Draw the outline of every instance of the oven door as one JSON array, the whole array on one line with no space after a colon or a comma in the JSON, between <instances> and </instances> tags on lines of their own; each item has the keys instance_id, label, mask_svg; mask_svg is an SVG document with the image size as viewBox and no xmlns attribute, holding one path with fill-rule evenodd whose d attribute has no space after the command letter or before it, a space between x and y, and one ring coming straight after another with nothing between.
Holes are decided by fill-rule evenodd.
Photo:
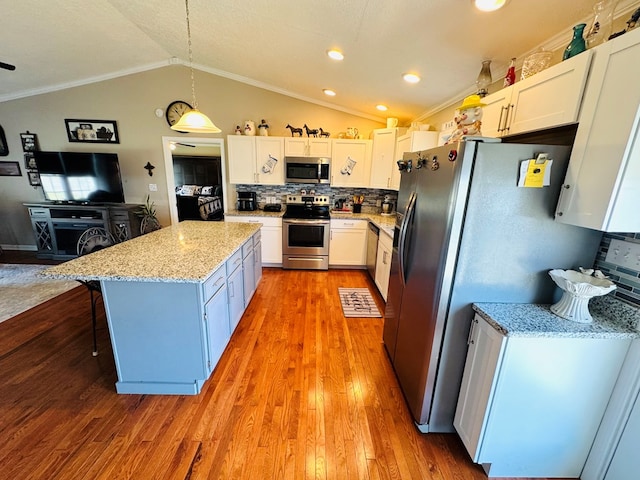
<instances>
[{"instance_id":1,"label":"oven door","mask_svg":"<svg viewBox=\"0 0 640 480\"><path fill-rule=\"evenodd\" d=\"M283 254L288 255L328 255L329 249L330 220L283 219Z\"/></svg>"}]
</instances>

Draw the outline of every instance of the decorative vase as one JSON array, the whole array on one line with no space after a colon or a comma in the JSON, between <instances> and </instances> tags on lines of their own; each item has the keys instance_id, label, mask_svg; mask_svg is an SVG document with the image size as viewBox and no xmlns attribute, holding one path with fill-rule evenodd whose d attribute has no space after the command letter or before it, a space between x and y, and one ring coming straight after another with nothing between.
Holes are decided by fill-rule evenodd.
<instances>
[{"instance_id":1,"label":"decorative vase","mask_svg":"<svg viewBox=\"0 0 640 480\"><path fill-rule=\"evenodd\" d=\"M559 317L581 323L592 323L592 317L588 309L588 302L590 298L607 294L616 288L616 285L608 279L595 277L579 272L572 270L565 270L555 269L548 272L555 283L564 291L560 301L550 306L550 310Z\"/></svg>"},{"instance_id":2,"label":"decorative vase","mask_svg":"<svg viewBox=\"0 0 640 480\"><path fill-rule=\"evenodd\" d=\"M590 28L585 37L587 48L592 48L606 41L610 36L612 29L613 16L618 0L604 0L596 3L593 7L594 17Z\"/></svg>"},{"instance_id":3,"label":"decorative vase","mask_svg":"<svg viewBox=\"0 0 640 480\"><path fill-rule=\"evenodd\" d=\"M583 35L586 24L582 23L574 26L573 29L573 37L571 41L564 51L563 56L563 60L568 59L586 50L586 44Z\"/></svg>"},{"instance_id":4,"label":"decorative vase","mask_svg":"<svg viewBox=\"0 0 640 480\"><path fill-rule=\"evenodd\" d=\"M482 65L481 70L478 76L476 81L477 89L477 94L481 97L485 97L488 93L488 87L492 82L492 77L490 68L491 60L482 61Z\"/></svg>"}]
</instances>

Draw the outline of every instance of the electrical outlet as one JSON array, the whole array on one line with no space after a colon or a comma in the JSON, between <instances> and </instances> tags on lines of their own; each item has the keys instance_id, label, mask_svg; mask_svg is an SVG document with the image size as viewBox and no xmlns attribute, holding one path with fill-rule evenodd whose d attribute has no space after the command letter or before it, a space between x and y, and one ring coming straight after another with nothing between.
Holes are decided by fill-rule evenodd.
<instances>
[{"instance_id":1,"label":"electrical outlet","mask_svg":"<svg viewBox=\"0 0 640 480\"><path fill-rule=\"evenodd\" d=\"M151 183L150 185L149 183L149 191L153 191L153 192L157 191L157 184L155 184Z\"/></svg>"},{"instance_id":2,"label":"electrical outlet","mask_svg":"<svg viewBox=\"0 0 640 480\"><path fill-rule=\"evenodd\" d=\"M377 207L381 207L382 203L383 202L379 199L376 200L376 205Z\"/></svg>"},{"instance_id":3,"label":"electrical outlet","mask_svg":"<svg viewBox=\"0 0 640 480\"><path fill-rule=\"evenodd\" d=\"M640 243L624 241L616 239L612 239L605 259L606 262L614 264L618 266L629 268L635 270L640 270Z\"/></svg>"}]
</instances>

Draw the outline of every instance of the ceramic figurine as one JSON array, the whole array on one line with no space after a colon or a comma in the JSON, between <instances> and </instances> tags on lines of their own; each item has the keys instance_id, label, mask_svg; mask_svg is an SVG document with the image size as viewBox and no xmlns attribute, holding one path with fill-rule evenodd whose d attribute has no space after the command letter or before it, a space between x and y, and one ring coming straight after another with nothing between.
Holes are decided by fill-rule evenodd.
<instances>
[{"instance_id":1,"label":"ceramic figurine","mask_svg":"<svg viewBox=\"0 0 640 480\"><path fill-rule=\"evenodd\" d=\"M292 137L296 134L301 137L303 132L303 129L301 128L297 128L293 127L289 124L284 128L286 128L290 129Z\"/></svg>"},{"instance_id":2,"label":"ceramic figurine","mask_svg":"<svg viewBox=\"0 0 640 480\"><path fill-rule=\"evenodd\" d=\"M481 101L481 97L478 95L470 95L464 99L458 110L460 112L453 118L456 124L456 128L448 139L445 144L453 143L458 141L465 136L481 136L481 129L482 107L486 106Z\"/></svg>"},{"instance_id":3,"label":"ceramic figurine","mask_svg":"<svg viewBox=\"0 0 640 480\"><path fill-rule=\"evenodd\" d=\"M305 123L303 127L304 128L308 137L313 136L313 137L317 137L318 135L318 129L310 129Z\"/></svg>"},{"instance_id":4,"label":"ceramic figurine","mask_svg":"<svg viewBox=\"0 0 640 480\"><path fill-rule=\"evenodd\" d=\"M330 137L330 132L327 132L325 131L321 128L319 128L319 135L320 137L324 137L326 138Z\"/></svg>"},{"instance_id":5,"label":"ceramic figurine","mask_svg":"<svg viewBox=\"0 0 640 480\"><path fill-rule=\"evenodd\" d=\"M242 131L240 125L237 125L235 130L235 134L238 135L242 135Z\"/></svg>"},{"instance_id":6,"label":"ceramic figurine","mask_svg":"<svg viewBox=\"0 0 640 480\"><path fill-rule=\"evenodd\" d=\"M255 136L256 134L256 129L255 122L249 120L244 122L244 134L250 136Z\"/></svg>"},{"instance_id":7,"label":"ceramic figurine","mask_svg":"<svg viewBox=\"0 0 640 480\"><path fill-rule=\"evenodd\" d=\"M264 119L262 119L260 124L258 125L259 133L262 136L268 136L268 132L269 126Z\"/></svg>"}]
</instances>

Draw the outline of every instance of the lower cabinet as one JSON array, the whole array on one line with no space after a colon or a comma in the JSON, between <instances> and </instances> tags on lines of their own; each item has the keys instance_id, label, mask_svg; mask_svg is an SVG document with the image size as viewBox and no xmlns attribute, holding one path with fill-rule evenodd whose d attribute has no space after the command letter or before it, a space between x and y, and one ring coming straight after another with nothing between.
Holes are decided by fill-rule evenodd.
<instances>
[{"instance_id":1,"label":"lower cabinet","mask_svg":"<svg viewBox=\"0 0 640 480\"><path fill-rule=\"evenodd\" d=\"M243 280L244 308L248 306L255 291L256 282L255 279L255 256L254 252L253 241L251 240L244 244L242 248L243 260Z\"/></svg>"},{"instance_id":2,"label":"lower cabinet","mask_svg":"<svg viewBox=\"0 0 640 480\"><path fill-rule=\"evenodd\" d=\"M391 262L391 257L393 245L393 240L387 233L380 229L378 244L376 265L375 270L375 282L384 300L386 301L390 276Z\"/></svg>"},{"instance_id":3,"label":"lower cabinet","mask_svg":"<svg viewBox=\"0 0 640 480\"><path fill-rule=\"evenodd\" d=\"M282 266L282 217L268 217L237 215L225 215L225 221L232 222L261 223L261 259L262 265L273 266Z\"/></svg>"},{"instance_id":4,"label":"lower cabinet","mask_svg":"<svg viewBox=\"0 0 640 480\"><path fill-rule=\"evenodd\" d=\"M473 461L482 464L490 477L556 477L579 478L599 426L630 342L626 339L614 339L504 336L477 314L472 323L467 357L454 421L454 425Z\"/></svg>"},{"instance_id":5,"label":"lower cabinet","mask_svg":"<svg viewBox=\"0 0 640 480\"><path fill-rule=\"evenodd\" d=\"M207 369L210 375L220 358L230 338L231 333L229 323L229 308L226 282L223 281L218 290L208 301L205 305L205 311L204 316L207 341Z\"/></svg>"},{"instance_id":6,"label":"lower cabinet","mask_svg":"<svg viewBox=\"0 0 640 480\"><path fill-rule=\"evenodd\" d=\"M330 241L329 252L329 266L366 267L366 241L368 220L355 220L331 219Z\"/></svg>"},{"instance_id":7,"label":"lower cabinet","mask_svg":"<svg viewBox=\"0 0 640 480\"><path fill-rule=\"evenodd\" d=\"M261 232L259 232L254 235L253 239L254 247L254 271L255 285L257 286L262 276L262 249Z\"/></svg>"},{"instance_id":8,"label":"lower cabinet","mask_svg":"<svg viewBox=\"0 0 640 480\"><path fill-rule=\"evenodd\" d=\"M238 250L227 262L227 282L229 310L229 321L230 331L233 333L239 322L245 309L243 272L242 261L242 250Z\"/></svg>"}]
</instances>

